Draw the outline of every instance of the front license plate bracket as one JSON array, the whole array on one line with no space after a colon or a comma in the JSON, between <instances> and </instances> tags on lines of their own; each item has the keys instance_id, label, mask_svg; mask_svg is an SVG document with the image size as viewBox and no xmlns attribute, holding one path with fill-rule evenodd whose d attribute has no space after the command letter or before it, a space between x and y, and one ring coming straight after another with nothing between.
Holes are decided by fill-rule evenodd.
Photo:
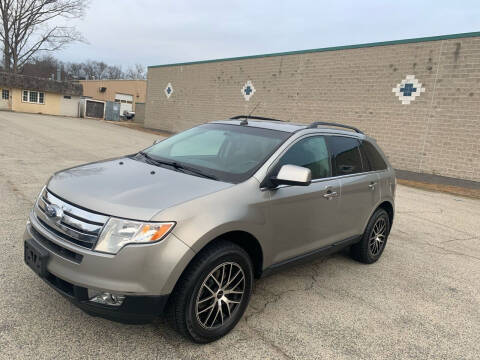
<instances>
[{"instance_id":1,"label":"front license plate bracket","mask_svg":"<svg viewBox=\"0 0 480 360\"><path fill-rule=\"evenodd\" d=\"M35 243L30 239L24 241L24 260L27 265L38 275L43 278L47 276L47 271L46 267L49 254L45 249Z\"/></svg>"}]
</instances>

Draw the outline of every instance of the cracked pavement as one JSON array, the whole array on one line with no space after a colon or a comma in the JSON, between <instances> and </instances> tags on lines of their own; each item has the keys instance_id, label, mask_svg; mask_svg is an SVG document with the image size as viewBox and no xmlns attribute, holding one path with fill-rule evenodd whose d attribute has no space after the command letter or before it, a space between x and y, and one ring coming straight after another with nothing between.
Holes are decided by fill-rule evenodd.
<instances>
[{"instance_id":1,"label":"cracked pavement","mask_svg":"<svg viewBox=\"0 0 480 360\"><path fill-rule=\"evenodd\" d=\"M380 261L372 265L364 265L351 260L345 252L287 269L257 281L251 302L243 319L227 337L208 345L196 345L184 340L167 326L162 319L147 325L124 325L86 315L48 287L23 264L23 245L21 239L28 213L39 190L54 171L82 163L134 152L151 144L157 136L99 121L5 112L0 113L0 359L31 358L39 359L74 358L212 359L478 359L480 350L480 200L398 186L396 216L386 249Z\"/></svg>"}]
</instances>

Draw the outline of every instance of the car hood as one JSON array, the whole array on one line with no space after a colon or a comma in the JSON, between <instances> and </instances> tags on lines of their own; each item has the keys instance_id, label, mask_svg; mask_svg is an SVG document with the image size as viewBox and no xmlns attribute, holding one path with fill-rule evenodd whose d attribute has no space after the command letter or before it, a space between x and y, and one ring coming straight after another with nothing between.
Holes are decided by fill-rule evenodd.
<instances>
[{"instance_id":1,"label":"car hood","mask_svg":"<svg viewBox=\"0 0 480 360\"><path fill-rule=\"evenodd\" d=\"M57 172L50 180L47 186L48 190L57 196L75 205L100 213L124 218L142 220L149 220L158 212L175 205L233 186L232 184L200 177L160 167L126 157L87 164Z\"/></svg>"}]
</instances>

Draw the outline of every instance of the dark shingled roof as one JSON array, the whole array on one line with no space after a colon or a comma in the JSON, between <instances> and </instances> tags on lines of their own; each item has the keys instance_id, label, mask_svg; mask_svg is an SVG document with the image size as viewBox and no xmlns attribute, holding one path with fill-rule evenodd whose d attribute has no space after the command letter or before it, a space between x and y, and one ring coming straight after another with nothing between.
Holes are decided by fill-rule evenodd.
<instances>
[{"instance_id":1,"label":"dark shingled roof","mask_svg":"<svg viewBox=\"0 0 480 360\"><path fill-rule=\"evenodd\" d=\"M4 72L0 72L0 87L17 88L29 90L34 90L47 92L58 93L65 95L73 95L79 96L83 95L83 86L78 83L59 81L16 74Z\"/></svg>"}]
</instances>

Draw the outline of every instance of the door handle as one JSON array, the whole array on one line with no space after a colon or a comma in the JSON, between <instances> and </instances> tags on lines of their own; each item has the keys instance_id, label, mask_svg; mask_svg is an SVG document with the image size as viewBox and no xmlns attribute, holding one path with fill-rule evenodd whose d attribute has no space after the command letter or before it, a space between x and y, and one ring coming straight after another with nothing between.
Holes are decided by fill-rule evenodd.
<instances>
[{"instance_id":1,"label":"door handle","mask_svg":"<svg viewBox=\"0 0 480 360\"><path fill-rule=\"evenodd\" d=\"M333 198L338 196L337 192L335 191L328 190L324 195L323 193L323 197L329 200Z\"/></svg>"},{"instance_id":2,"label":"door handle","mask_svg":"<svg viewBox=\"0 0 480 360\"><path fill-rule=\"evenodd\" d=\"M378 184L375 182L373 182L369 184L368 187L372 190L374 190L376 185Z\"/></svg>"}]
</instances>

